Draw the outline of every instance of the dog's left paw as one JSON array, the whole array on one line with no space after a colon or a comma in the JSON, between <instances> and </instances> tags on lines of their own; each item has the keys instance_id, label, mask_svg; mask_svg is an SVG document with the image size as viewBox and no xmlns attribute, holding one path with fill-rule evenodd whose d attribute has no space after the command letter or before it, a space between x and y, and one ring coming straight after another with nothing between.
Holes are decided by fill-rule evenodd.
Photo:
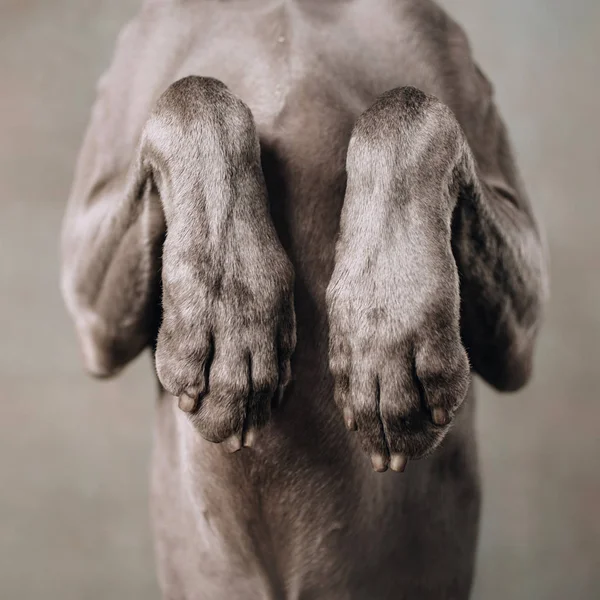
<instances>
[{"instance_id":1,"label":"dog's left paw","mask_svg":"<svg viewBox=\"0 0 600 600\"><path fill-rule=\"evenodd\" d=\"M455 413L465 398L470 381L469 360L460 338L458 275L451 252L441 235L442 243L422 241L418 255L414 251L410 260L407 248L378 244L374 260L356 244L338 246L336 265L327 293L330 335L329 356L330 368L335 380L335 398L349 429L357 431L376 471L385 471L389 467L396 471L403 471L408 459L418 459L431 453L441 442L449 429Z\"/></svg>"},{"instance_id":2,"label":"dog's left paw","mask_svg":"<svg viewBox=\"0 0 600 600\"><path fill-rule=\"evenodd\" d=\"M455 117L437 100L413 88L403 88L384 93L356 122L347 153L347 188L341 217L335 267L327 292L330 339L330 367L335 380L335 397L350 429L356 429L376 471L403 470L408 459L420 458L434 451L448 431L454 415L465 398L471 378L467 354L461 342L459 277L451 246L454 181L454 167L464 151L463 137Z\"/></svg>"}]
</instances>

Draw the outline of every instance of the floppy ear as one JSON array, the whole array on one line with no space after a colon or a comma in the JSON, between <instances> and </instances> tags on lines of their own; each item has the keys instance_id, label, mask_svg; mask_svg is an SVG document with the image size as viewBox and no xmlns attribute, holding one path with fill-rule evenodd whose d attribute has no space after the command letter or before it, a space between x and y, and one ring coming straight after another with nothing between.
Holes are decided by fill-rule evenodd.
<instances>
[{"instance_id":1,"label":"floppy ear","mask_svg":"<svg viewBox=\"0 0 600 600\"><path fill-rule=\"evenodd\" d=\"M165 228L163 212L150 169L146 166L142 142L127 172L119 169L123 144L106 144L106 113L98 105L94 111L78 164L75 181L63 224L62 241L62 291L69 311L75 323L86 369L95 376L104 377L113 375L134 358L154 339L158 326L160 275L160 257Z\"/></svg>"}]
</instances>

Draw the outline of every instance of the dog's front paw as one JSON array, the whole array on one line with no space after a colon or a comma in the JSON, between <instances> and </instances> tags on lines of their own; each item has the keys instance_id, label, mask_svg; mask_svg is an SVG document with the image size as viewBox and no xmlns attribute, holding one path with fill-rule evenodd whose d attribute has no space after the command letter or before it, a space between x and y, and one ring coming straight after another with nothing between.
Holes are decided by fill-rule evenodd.
<instances>
[{"instance_id":1,"label":"dog's front paw","mask_svg":"<svg viewBox=\"0 0 600 600\"><path fill-rule=\"evenodd\" d=\"M156 356L157 373L164 388L179 399L179 407L189 414L194 425L205 439L218 443L227 441L228 450L237 451L242 445L251 446L258 430L269 421L272 403L279 400L290 378L290 360L295 344L295 321L293 299L293 269L282 248L244 248L245 253L228 257L229 269L218 269L212 260L197 259L192 266L184 261L172 261L163 268L163 321L158 338Z\"/></svg>"},{"instance_id":2,"label":"dog's front paw","mask_svg":"<svg viewBox=\"0 0 600 600\"><path fill-rule=\"evenodd\" d=\"M396 471L403 471L408 460L426 456L438 446L448 431L455 413L465 397L470 379L468 359L460 338L458 319L459 301L456 268L450 255L445 253L445 260L419 260L420 264L402 266L393 247L375 263L353 251L338 252L336 267L327 293L330 331L330 367L335 380L335 400L342 410L347 427L357 431L375 470L384 472L389 466Z\"/></svg>"}]
</instances>

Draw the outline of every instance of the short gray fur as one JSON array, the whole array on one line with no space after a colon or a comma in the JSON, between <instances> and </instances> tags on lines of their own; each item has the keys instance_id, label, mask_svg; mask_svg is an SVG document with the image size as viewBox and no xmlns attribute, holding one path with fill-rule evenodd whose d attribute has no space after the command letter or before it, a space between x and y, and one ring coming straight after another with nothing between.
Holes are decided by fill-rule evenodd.
<instances>
[{"instance_id":1,"label":"short gray fur","mask_svg":"<svg viewBox=\"0 0 600 600\"><path fill-rule=\"evenodd\" d=\"M63 292L79 333L86 368L97 376L113 376L149 344L154 348L161 389L157 412L152 491L159 577L165 598L467 599L472 580L479 511L479 491L470 369L501 390L516 390L526 383L547 286L543 245L512 157L490 85L474 63L463 31L434 4L426 0L233 0L229 2L149 0L121 35L113 64L102 81L80 158L63 231Z\"/></svg>"}]
</instances>

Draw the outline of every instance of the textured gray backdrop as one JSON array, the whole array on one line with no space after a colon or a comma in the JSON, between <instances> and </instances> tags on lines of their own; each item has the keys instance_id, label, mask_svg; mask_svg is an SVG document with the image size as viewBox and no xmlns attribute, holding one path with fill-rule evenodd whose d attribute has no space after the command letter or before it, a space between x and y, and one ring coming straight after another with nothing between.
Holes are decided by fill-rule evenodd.
<instances>
[{"instance_id":1,"label":"textured gray backdrop","mask_svg":"<svg viewBox=\"0 0 600 600\"><path fill-rule=\"evenodd\" d=\"M0 597L7 600L54 600L157 599L146 493L154 388L146 355L117 380L104 383L89 380L82 374L73 332L58 293L57 236L75 158L94 95L94 83L109 61L117 31L136 9L137 0L0 0ZM485 500L475 600L593 600L600 597L600 367L597 348L600 343L600 209L598 179L600 172L600 2L593 0L446 0L442 2L467 29L480 63L494 82L499 103L508 123L532 198L546 227L552 258L552 298L539 348L535 380L522 394L501 397L480 384L479 421Z\"/></svg>"}]
</instances>

